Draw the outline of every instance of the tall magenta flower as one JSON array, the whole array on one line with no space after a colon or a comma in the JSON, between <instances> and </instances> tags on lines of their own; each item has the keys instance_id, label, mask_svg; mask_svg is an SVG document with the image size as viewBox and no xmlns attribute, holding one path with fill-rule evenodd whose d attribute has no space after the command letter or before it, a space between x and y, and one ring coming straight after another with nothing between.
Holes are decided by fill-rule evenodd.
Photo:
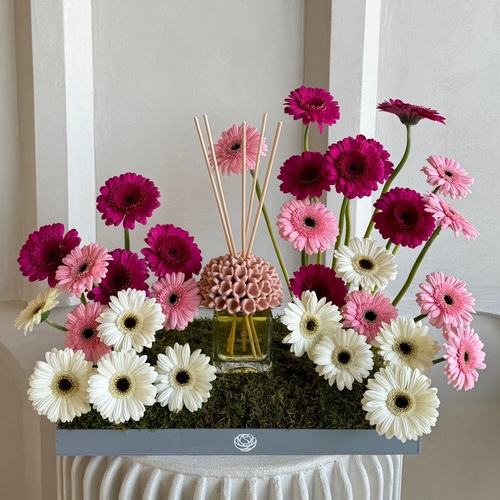
<instances>
[{"instance_id":1,"label":"tall magenta flower","mask_svg":"<svg viewBox=\"0 0 500 500\"><path fill-rule=\"evenodd\" d=\"M373 206L380 211L375 214L373 218L376 227L384 239L388 239L394 244L414 248L430 238L435 228L435 221L431 214L425 211L426 205L425 199L417 192L408 188L402 188L396 187L384 194Z\"/></svg>"},{"instance_id":2,"label":"tall magenta flower","mask_svg":"<svg viewBox=\"0 0 500 500\"><path fill-rule=\"evenodd\" d=\"M277 223L280 236L287 241L293 243L294 250L304 251L309 255L328 250L339 234L338 222L334 215L326 206L319 202L311 202L307 199L303 201L297 200L291 200L285 203L281 208Z\"/></svg>"},{"instance_id":3,"label":"tall magenta flower","mask_svg":"<svg viewBox=\"0 0 500 500\"><path fill-rule=\"evenodd\" d=\"M437 155L432 155L426 161L430 164L420 169L427 175L427 182L433 187L438 189L439 194L453 198L459 199L466 196L470 191L468 187L475 181L465 170L461 168L459 163L455 160Z\"/></svg>"},{"instance_id":4,"label":"tall magenta flower","mask_svg":"<svg viewBox=\"0 0 500 500\"><path fill-rule=\"evenodd\" d=\"M47 278L50 287L54 287L57 285L56 274L57 269L62 263L62 259L80 244L81 240L76 229L71 229L64 235L64 225L60 223L42 226L36 231L30 234L26 242L21 249L19 256L17 260L19 264L21 273L29 278L29 281L42 281Z\"/></svg>"},{"instance_id":5,"label":"tall magenta flower","mask_svg":"<svg viewBox=\"0 0 500 500\"><path fill-rule=\"evenodd\" d=\"M472 224L467 220L450 204L441 199L436 195L431 193L427 197L425 211L436 217L437 223L442 229L446 229L449 227L454 233L455 237L459 236L461 232L467 240L475 239L479 234Z\"/></svg>"},{"instance_id":6,"label":"tall magenta flower","mask_svg":"<svg viewBox=\"0 0 500 500\"><path fill-rule=\"evenodd\" d=\"M318 152L311 152L307 151L299 155L295 155L286 160L281 168L278 177L282 182L279 189L284 193L290 193L299 200L303 200L309 197L320 197L324 191L330 191L330 186L334 183L335 177L331 166L325 160L323 155Z\"/></svg>"},{"instance_id":7,"label":"tall magenta flower","mask_svg":"<svg viewBox=\"0 0 500 500\"><path fill-rule=\"evenodd\" d=\"M457 390L461 390L463 387L466 391L473 388L479 376L477 370L487 368L484 362L485 354L482 350L484 345L471 327L467 326L461 326L453 331L448 332L448 343L442 344L446 352L443 357L448 361L445 367L445 372L448 376L448 383L452 383Z\"/></svg>"},{"instance_id":8,"label":"tall magenta flower","mask_svg":"<svg viewBox=\"0 0 500 500\"><path fill-rule=\"evenodd\" d=\"M337 191L350 199L368 196L374 191L388 178L392 171L392 163L387 161L388 154L376 140L371 143L363 135L359 135L355 138L348 137L330 146L325 155L326 162L331 165L334 175L334 183Z\"/></svg>"},{"instance_id":9,"label":"tall magenta flower","mask_svg":"<svg viewBox=\"0 0 500 500\"><path fill-rule=\"evenodd\" d=\"M105 185L100 188L100 194L97 198L97 210L102 214L101 218L104 220L106 225L112 225L117 226L123 223L124 229L134 229L136 221L146 225L147 218L151 216L154 210L160 206L158 199L160 195L159 191L152 181L140 175L131 172L110 178L106 181Z\"/></svg>"},{"instance_id":10,"label":"tall magenta flower","mask_svg":"<svg viewBox=\"0 0 500 500\"><path fill-rule=\"evenodd\" d=\"M194 239L188 232L171 224L159 224L150 229L145 240L148 247L141 250L147 261L150 269L157 276L162 277L173 272L180 272L184 273L187 279L200 272L202 264L202 259L201 252Z\"/></svg>"},{"instance_id":11,"label":"tall magenta flower","mask_svg":"<svg viewBox=\"0 0 500 500\"><path fill-rule=\"evenodd\" d=\"M320 264L310 264L299 268L299 270L294 273L294 277L290 279L290 289L293 294L300 298L303 292L307 290L315 292L318 299L325 297L327 302L331 302L339 308L345 304L345 298L347 294L347 287L342 279L337 276L335 270Z\"/></svg>"},{"instance_id":12,"label":"tall magenta flower","mask_svg":"<svg viewBox=\"0 0 500 500\"><path fill-rule=\"evenodd\" d=\"M317 123L320 135L323 130L323 124L330 126L336 123L340 116L340 111L338 103L329 92L324 89L301 86L290 93L285 100L285 113L289 114L296 120L302 120L303 124Z\"/></svg>"},{"instance_id":13,"label":"tall magenta flower","mask_svg":"<svg viewBox=\"0 0 500 500\"><path fill-rule=\"evenodd\" d=\"M222 137L214 146L215 153L218 167L223 175L233 173L238 174L242 174L242 159L243 131L241 125L233 125L230 129L222 133ZM258 149L261 135L256 128L246 125L246 169L251 170L255 168L258 156ZM260 152L261 156L265 156L268 148L264 137L261 151Z\"/></svg>"},{"instance_id":14,"label":"tall magenta flower","mask_svg":"<svg viewBox=\"0 0 500 500\"><path fill-rule=\"evenodd\" d=\"M398 99L390 99L378 104L377 109L381 111L392 113L399 117L401 122L406 125L415 125L422 119L427 119L445 124L445 118L440 115L437 111L426 107L406 103Z\"/></svg>"},{"instance_id":15,"label":"tall magenta flower","mask_svg":"<svg viewBox=\"0 0 500 500\"><path fill-rule=\"evenodd\" d=\"M111 297L117 295L118 291L127 289L144 290L147 295L148 285L146 282L149 276L147 264L145 259L141 258L134 252L128 250L118 249L114 249L110 254L113 259L109 261L106 275L98 286L94 287L88 294L88 299L97 301L102 304L109 304Z\"/></svg>"}]
</instances>

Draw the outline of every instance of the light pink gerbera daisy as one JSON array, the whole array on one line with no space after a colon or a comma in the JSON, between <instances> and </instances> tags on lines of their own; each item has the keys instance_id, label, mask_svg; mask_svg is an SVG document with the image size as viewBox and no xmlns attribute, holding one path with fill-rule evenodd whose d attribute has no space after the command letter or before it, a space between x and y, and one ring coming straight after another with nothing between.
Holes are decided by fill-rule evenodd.
<instances>
[{"instance_id":1,"label":"light pink gerbera daisy","mask_svg":"<svg viewBox=\"0 0 500 500\"><path fill-rule=\"evenodd\" d=\"M455 388L460 391L463 387L466 391L473 388L478 378L478 369L486 369L484 362L485 354L482 350L484 345L471 327L467 326L460 326L459 328L448 332L448 343L442 344L446 352L443 357L448 361L444 371L448 376L448 383L453 383Z\"/></svg>"},{"instance_id":2,"label":"light pink gerbera daisy","mask_svg":"<svg viewBox=\"0 0 500 500\"><path fill-rule=\"evenodd\" d=\"M437 218L437 223L443 230L450 227L454 233L455 237L459 237L460 231L468 241L471 238L475 239L479 234L472 224L463 217L453 206L441 199L436 195L430 193L427 197L425 211L433 215Z\"/></svg>"},{"instance_id":3,"label":"light pink gerbera daisy","mask_svg":"<svg viewBox=\"0 0 500 500\"><path fill-rule=\"evenodd\" d=\"M449 196L454 199L459 199L466 196L471 191L467 188L472 184L474 180L465 170L461 168L458 162L453 159L444 157L437 155L432 155L426 161L430 164L420 169L427 175L427 183L433 187L438 189L439 194L445 196Z\"/></svg>"},{"instance_id":4,"label":"light pink gerbera daisy","mask_svg":"<svg viewBox=\"0 0 500 500\"><path fill-rule=\"evenodd\" d=\"M66 332L65 346L76 351L80 350L84 352L86 360L91 362L95 365L102 355L111 352L111 347L102 342L98 335L97 327L99 324L96 320L101 314L105 306L96 302L89 302L86 304L80 304L67 314L67 320L65 324Z\"/></svg>"},{"instance_id":5,"label":"light pink gerbera daisy","mask_svg":"<svg viewBox=\"0 0 500 500\"><path fill-rule=\"evenodd\" d=\"M215 153L218 167L223 175L233 173L238 174L242 174L242 148L243 140L242 125L233 125L230 129L222 133L222 137L214 146ZM246 169L250 170L255 168L257 159L260 135L256 128L246 125ZM264 157L268 148L264 138L260 154Z\"/></svg>"},{"instance_id":6,"label":"light pink gerbera daisy","mask_svg":"<svg viewBox=\"0 0 500 500\"><path fill-rule=\"evenodd\" d=\"M373 295L363 290L350 292L346 297L346 303L342 310L342 315L344 319L343 327L352 327L358 334L365 335L370 343L376 337L382 324L386 323L390 324L391 320L398 318L398 311L391 303L388 297L379 292Z\"/></svg>"},{"instance_id":7,"label":"light pink gerbera daisy","mask_svg":"<svg viewBox=\"0 0 500 500\"><path fill-rule=\"evenodd\" d=\"M70 296L80 296L84 291L93 289L93 283L100 283L107 271L108 261L112 259L105 247L94 243L81 247L75 247L66 257L62 259L63 265L59 266L55 276L61 290L67 290Z\"/></svg>"},{"instance_id":8,"label":"light pink gerbera daisy","mask_svg":"<svg viewBox=\"0 0 500 500\"><path fill-rule=\"evenodd\" d=\"M326 208L321 202L311 202L307 199L303 201L295 200L291 200L283 205L279 214L277 224L280 236L293 244L294 249L300 251L304 250L309 255L329 249L332 242L334 242L339 233L338 222L333 213Z\"/></svg>"},{"instance_id":9,"label":"light pink gerbera daisy","mask_svg":"<svg viewBox=\"0 0 500 500\"><path fill-rule=\"evenodd\" d=\"M418 286L424 291L416 294L416 300L421 309L422 314L426 314L431 325L440 328L444 328L457 327L463 324L468 324L472 321L472 317L471 313L475 312L473 308L475 301L470 292L465 289L465 283L451 276L446 276L441 272L434 272L426 276L427 283L422 283Z\"/></svg>"},{"instance_id":10,"label":"light pink gerbera daisy","mask_svg":"<svg viewBox=\"0 0 500 500\"><path fill-rule=\"evenodd\" d=\"M171 273L160 279L152 285L152 295L160 305L165 316L164 328L171 330L183 330L194 318L198 312L198 308L201 303L201 296L197 282L192 278L185 280L185 273Z\"/></svg>"}]
</instances>

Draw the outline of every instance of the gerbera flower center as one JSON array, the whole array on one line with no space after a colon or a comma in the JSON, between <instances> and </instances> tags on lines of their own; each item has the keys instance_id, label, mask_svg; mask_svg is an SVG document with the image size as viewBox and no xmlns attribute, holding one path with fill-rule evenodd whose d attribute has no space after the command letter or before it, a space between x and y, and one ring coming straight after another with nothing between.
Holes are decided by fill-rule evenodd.
<instances>
[{"instance_id":1,"label":"gerbera flower center","mask_svg":"<svg viewBox=\"0 0 500 500\"><path fill-rule=\"evenodd\" d=\"M320 326L319 322L317 318L313 316L306 315L302 318L301 323L301 331L305 336L309 337L313 337L318 331Z\"/></svg>"},{"instance_id":2,"label":"gerbera flower center","mask_svg":"<svg viewBox=\"0 0 500 500\"><path fill-rule=\"evenodd\" d=\"M371 322L375 322L376 321L378 316L377 315L374 311L370 310L366 310L364 314L364 319L367 321Z\"/></svg>"},{"instance_id":3,"label":"gerbera flower center","mask_svg":"<svg viewBox=\"0 0 500 500\"><path fill-rule=\"evenodd\" d=\"M241 148L241 144L237 143L234 143L230 148L233 152L237 151Z\"/></svg>"},{"instance_id":4,"label":"gerbera flower center","mask_svg":"<svg viewBox=\"0 0 500 500\"><path fill-rule=\"evenodd\" d=\"M321 178L320 172L318 168L311 166L307 167L309 168L304 168L299 172L298 179L301 186L316 186Z\"/></svg>"},{"instance_id":5,"label":"gerbera flower center","mask_svg":"<svg viewBox=\"0 0 500 500\"><path fill-rule=\"evenodd\" d=\"M117 321L117 325L123 333L132 333L140 329L142 323L140 318L136 315L130 312L128 312L119 317Z\"/></svg>"},{"instance_id":6,"label":"gerbera flower center","mask_svg":"<svg viewBox=\"0 0 500 500\"><path fill-rule=\"evenodd\" d=\"M398 354L403 358L410 358L414 356L415 354L415 349L413 344L412 343L405 340L404 340L397 342L395 345L395 349Z\"/></svg>"},{"instance_id":7,"label":"gerbera flower center","mask_svg":"<svg viewBox=\"0 0 500 500\"><path fill-rule=\"evenodd\" d=\"M454 305L454 302L453 297L447 294L445 295L444 295L443 299L446 304L452 306L450 305Z\"/></svg>"},{"instance_id":8,"label":"gerbera flower center","mask_svg":"<svg viewBox=\"0 0 500 500\"><path fill-rule=\"evenodd\" d=\"M414 400L412 396L408 392L400 390L394 390L389 393L387 403L388 409L395 415L401 415L409 412L413 409L414 405Z\"/></svg>"},{"instance_id":9,"label":"gerbera flower center","mask_svg":"<svg viewBox=\"0 0 500 500\"><path fill-rule=\"evenodd\" d=\"M170 305L174 306L175 305L179 302L180 297L177 293L173 293L169 296L168 300Z\"/></svg>"},{"instance_id":10,"label":"gerbera flower center","mask_svg":"<svg viewBox=\"0 0 500 500\"><path fill-rule=\"evenodd\" d=\"M357 152L350 151L350 153L345 155L339 159L339 163L338 163L341 176L348 181L355 181L363 177L365 173L366 169L366 160L365 156Z\"/></svg>"},{"instance_id":11,"label":"gerbera flower center","mask_svg":"<svg viewBox=\"0 0 500 500\"><path fill-rule=\"evenodd\" d=\"M466 364L468 364L471 358L471 357L468 351L465 351L463 354L463 359Z\"/></svg>"},{"instance_id":12,"label":"gerbera flower center","mask_svg":"<svg viewBox=\"0 0 500 500\"><path fill-rule=\"evenodd\" d=\"M393 216L393 221L396 226L401 230L406 231L410 231L418 226L419 216L418 210L416 208L405 203L403 206L399 205L394 207Z\"/></svg>"},{"instance_id":13,"label":"gerbera flower center","mask_svg":"<svg viewBox=\"0 0 500 500\"><path fill-rule=\"evenodd\" d=\"M315 228L317 224L315 220L311 217L305 217L304 219L304 223L306 227L311 228Z\"/></svg>"},{"instance_id":14,"label":"gerbera flower center","mask_svg":"<svg viewBox=\"0 0 500 500\"><path fill-rule=\"evenodd\" d=\"M190 255L189 247L183 239L173 235L166 235L158 239L157 244L158 254L160 258L164 263L167 268L177 269L183 265L189 259Z\"/></svg>"},{"instance_id":15,"label":"gerbera flower center","mask_svg":"<svg viewBox=\"0 0 500 500\"><path fill-rule=\"evenodd\" d=\"M89 267L87 263L83 263L83 265L82 263L78 269L79 274L80 273L84 273L88 268Z\"/></svg>"},{"instance_id":16,"label":"gerbera flower center","mask_svg":"<svg viewBox=\"0 0 500 500\"><path fill-rule=\"evenodd\" d=\"M89 340L94 336L95 332L95 330L91 327L87 327L82 330L82 337L88 340Z\"/></svg>"},{"instance_id":17,"label":"gerbera flower center","mask_svg":"<svg viewBox=\"0 0 500 500\"><path fill-rule=\"evenodd\" d=\"M120 373L112 377L109 383L109 391L116 397L125 397L130 395L134 390L135 386L134 382L131 377L127 374Z\"/></svg>"},{"instance_id":18,"label":"gerbera flower center","mask_svg":"<svg viewBox=\"0 0 500 500\"><path fill-rule=\"evenodd\" d=\"M191 381L191 377L190 373L186 370L184 369L180 369L175 375L175 379L177 383L177 384L182 386L187 385Z\"/></svg>"},{"instance_id":19,"label":"gerbera flower center","mask_svg":"<svg viewBox=\"0 0 500 500\"><path fill-rule=\"evenodd\" d=\"M453 173L449 171L445 171L444 173L446 176L451 178L452 176L453 178Z\"/></svg>"},{"instance_id":20,"label":"gerbera flower center","mask_svg":"<svg viewBox=\"0 0 500 500\"><path fill-rule=\"evenodd\" d=\"M78 386L78 382L72 374L68 373L59 373L54 379L51 385L51 390L55 395L64 396L69 396L77 390Z\"/></svg>"},{"instance_id":21,"label":"gerbera flower center","mask_svg":"<svg viewBox=\"0 0 500 500\"><path fill-rule=\"evenodd\" d=\"M375 260L367 256L361 255L357 255L353 260L353 264L355 269L359 274L368 275L375 274L378 268L377 264Z\"/></svg>"},{"instance_id":22,"label":"gerbera flower center","mask_svg":"<svg viewBox=\"0 0 500 500\"><path fill-rule=\"evenodd\" d=\"M351 351L343 347L335 349L332 354L332 362L339 368L345 368L349 366L353 363L353 356Z\"/></svg>"}]
</instances>

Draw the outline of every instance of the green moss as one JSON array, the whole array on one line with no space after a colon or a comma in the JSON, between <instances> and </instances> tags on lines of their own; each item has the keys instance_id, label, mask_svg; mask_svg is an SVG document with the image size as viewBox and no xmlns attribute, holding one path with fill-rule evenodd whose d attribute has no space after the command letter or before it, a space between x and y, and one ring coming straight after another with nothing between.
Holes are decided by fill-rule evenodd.
<instances>
[{"instance_id":1,"label":"green moss","mask_svg":"<svg viewBox=\"0 0 500 500\"><path fill-rule=\"evenodd\" d=\"M273 329L273 365L271 371L264 373L231 373L218 375L214 382L210 397L200 410L192 413L187 410L175 413L157 404L147 408L144 417L138 422L130 421L120 425L115 425L104 419L94 410L68 423L60 423L58 427L64 429L87 428L139 429L197 428L250 428L313 429L321 428L336 429L355 429L370 428L360 402L365 388L363 384L354 383L352 391L339 391L316 373L314 364L305 356L297 358L282 341L287 332L283 324L275 318ZM150 363L155 364L158 353L163 352L168 345L189 343L192 350L199 348L209 356L212 351L212 319L197 319L182 332L162 331L157 333L157 339L152 348L145 350Z\"/></svg>"}]
</instances>

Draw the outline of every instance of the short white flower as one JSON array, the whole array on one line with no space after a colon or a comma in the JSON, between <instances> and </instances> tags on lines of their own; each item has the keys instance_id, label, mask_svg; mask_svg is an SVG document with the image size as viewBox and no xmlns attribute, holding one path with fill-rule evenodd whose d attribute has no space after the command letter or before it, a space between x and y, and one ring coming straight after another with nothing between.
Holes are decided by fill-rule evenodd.
<instances>
[{"instance_id":1,"label":"short white flower","mask_svg":"<svg viewBox=\"0 0 500 500\"><path fill-rule=\"evenodd\" d=\"M314 347L321 339L324 335L333 333L337 328L341 327L341 316L337 306L330 302L326 302L326 298L324 297L318 301L316 292L307 290L302 293L301 299L294 297L292 301L285 310L282 319L283 324L291 331L283 340L282 342L292 344L290 349L298 358L306 352L311 360Z\"/></svg>"},{"instance_id":2,"label":"short white flower","mask_svg":"<svg viewBox=\"0 0 500 500\"><path fill-rule=\"evenodd\" d=\"M438 415L439 401L436 388L429 388L431 380L416 369L392 365L381 369L375 374L375 378L367 380L367 389L364 394L361 402L371 425L375 425L378 435L385 434L389 440L394 436L403 442L409 439L414 441L421 435L431 433L431 426L435 425Z\"/></svg>"},{"instance_id":3,"label":"short white flower","mask_svg":"<svg viewBox=\"0 0 500 500\"><path fill-rule=\"evenodd\" d=\"M75 352L71 349L58 350L54 348L45 354L46 362L37 361L34 371L29 380L28 396L39 415L46 415L51 422L61 421L66 422L91 410L87 391L89 377L93 372L92 363L85 360L85 355L82 350Z\"/></svg>"},{"instance_id":4,"label":"short white flower","mask_svg":"<svg viewBox=\"0 0 500 500\"><path fill-rule=\"evenodd\" d=\"M160 305L152 298L147 298L144 290L127 289L119 291L117 296L112 296L109 304L97 319L99 323L97 330L102 341L109 346L113 346L115 351L133 349L140 353L144 347L151 347L154 340L156 331L162 328L165 318Z\"/></svg>"},{"instance_id":5,"label":"short white flower","mask_svg":"<svg viewBox=\"0 0 500 500\"><path fill-rule=\"evenodd\" d=\"M346 283L350 283L355 287L361 286L364 290L372 291L376 286L380 289L385 289L389 280L394 280L397 274L396 265L393 261L395 256L383 247L379 247L374 241L367 239L353 238L348 246L342 244L335 252L336 262L335 269L339 277L342 277Z\"/></svg>"},{"instance_id":6,"label":"short white flower","mask_svg":"<svg viewBox=\"0 0 500 500\"><path fill-rule=\"evenodd\" d=\"M90 377L88 390L90 401L102 416L117 424L132 419L136 421L140 420L144 414L146 406L155 404L156 389L154 383L157 375L153 367L147 362L147 356L139 356L134 350L125 350L121 351L114 351L101 357L98 362L96 373Z\"/></svg>"},{"instance_id":7,"label":"short white flower","mask_svg":"<svg viewBox=\"0 0 500 500\"><path fill-rule=\"evenodd\" d=\"M202 354L200 348L191 353L189 344L180 345L176 342L174 347L167 347L164 354L158 354L156 369L159 375L156 381L157 395L157 400L162 407L168 405L169 411L179 411L185 405L188 410L193 412L201 408L202 404L208 400L212 386L210 382L216 378L215 367L209 364L210 358Z\"/></svg>"},{"instance_id":8,"label":"short white flower","mask_svg":"<svg viewBox=\"0 0 500 500\"><path fill-rule=\"evenodd\" d=\"M61 291L56 287L54 288L48 288L44 291L39 293L33 300L29 302L27 306L18 316L14 323L15 326L18 330L24 327L24 333L26 336L28 329L31 333L34 326L47 318L50 310L52 310L59 302L55 299L60 295Z\"/></svg>"},{"instance_id":9,"label":"short white flower","mask_svg":"<svg viewBox=\"0 0 500 500\"><path fill-rule=\"evenodd\" d=\"M398 317L389 324L383 323L377 336L374 340L374 345L380 348L380 353L387 364L392 364L401 366L405 366L422 371L430 371L433 365L433 360L434 356L440 349L438 342L431 337L428 333L429 329L420 322L415 323L414 319L409 319L402 317Z\"/></svg>"},{"instance_id":10,"label":"short white flower","mask_svg":"<svg viewBox=\"0 0 500 500\"><path fill-rule=\"evenodd\" d=\"M339 328L331 335L324 336L316 345L313 351L313 362L317 364L316 371L328 381L331 387L334 382L338 389L343 390L345 386L348 390L352 390L352 384L354 380L361 382L368 376L373 367L373 354L365 336L357 334L353 329L344 330Z\"/></svg>"}]
</instances>

